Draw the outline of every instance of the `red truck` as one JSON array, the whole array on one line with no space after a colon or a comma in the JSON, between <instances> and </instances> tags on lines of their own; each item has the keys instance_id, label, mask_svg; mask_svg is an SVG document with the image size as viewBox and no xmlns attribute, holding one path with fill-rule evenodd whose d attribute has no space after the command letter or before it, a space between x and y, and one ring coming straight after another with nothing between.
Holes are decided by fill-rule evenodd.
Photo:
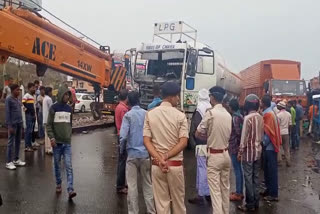
<instances>
[{"instance_id":1,"label":"red truck","mask_svg":"<svg viewBox=\"0 0 320 214\"><path fill-rule=\"evenodd\" d=\"M270 60L261 61L247 68L240 72L240 76L242 80L242 86L243 90L241 94L240 101L243 104L245 97L250 94L255 94L261 98L264 94L268 94L277 99L277 98L289 100L293 99L297 100L301 99L304 107L308 106L307 105L307 93L306 82L300 79L301 75L301 63L296 61L274 59Z\"/></svg>"}]
</instances>

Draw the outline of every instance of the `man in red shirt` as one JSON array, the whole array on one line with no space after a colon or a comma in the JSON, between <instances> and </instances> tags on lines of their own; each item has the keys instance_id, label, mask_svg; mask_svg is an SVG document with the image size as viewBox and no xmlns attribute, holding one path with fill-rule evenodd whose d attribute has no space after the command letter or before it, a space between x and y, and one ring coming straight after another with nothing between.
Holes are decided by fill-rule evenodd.
<instances>
[{"instance_id":1,"label":"man in red shirt","mask_svg":"<svg viewBox=\"0 0 320 214\"><path fill-rule=\"evenodd\" d=\"M118 105L115 110L115 124L117 129L118 141L118 145L119 143L119 135L122 122L124 116L128 111L129 110L128 105L128 100L127 95L128 97L128 90L124 89L120 91L119 98L120 103ZM125 176L126 162L127 156L126 152L123 152L123 154L120 154L120 148L119 146L118 155L118 160L117 181L117 192L121 194L127 194L126 178Z\"/></svg>"}]
</instances>

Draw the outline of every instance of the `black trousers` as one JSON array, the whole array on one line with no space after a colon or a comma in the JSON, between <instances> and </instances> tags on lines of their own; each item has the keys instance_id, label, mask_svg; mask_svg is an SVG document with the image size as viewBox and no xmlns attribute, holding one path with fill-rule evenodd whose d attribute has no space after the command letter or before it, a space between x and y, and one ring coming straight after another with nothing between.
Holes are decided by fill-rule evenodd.
<instances>
[{"instance_id":1,"label":"black trousers","mask_svg":"<svg viewBox=\"0 0 320 214\"><path fill-rule=\"evenodd\" d=\"M272 197L278 197L278 170L277 153L274 151L269 150L265 150L264 161L264 176L265 182L267 189L266 188L267 195L271 196Z\"/></svg>"},{"instance_id":2,"label":"black trousers","mask_svg":"<svg viewBox=\"0 0 320 214\"><path fill-rule=\"evenodd\" d=\"M290 138L291 142L291 147L294 148L295 144L296 146L297 136L296 137L297 133L296 125L293 125L291 129L291 133L289 134L291 134Z\"/></svg>"},{"instance_id":3,"label":"black trousers","mask_svg":"<svg viewBox=\"0 0 320 214\"><path fill-rule=\"evenodd\" d=\"M126 149L122 155L120 153L120 147L119 136L118 138L118 158L117 175L117 185L116 183L117 190L118 190L122 189L126 187L126 168L127 154Z\"/></svg>"}]
</instances>

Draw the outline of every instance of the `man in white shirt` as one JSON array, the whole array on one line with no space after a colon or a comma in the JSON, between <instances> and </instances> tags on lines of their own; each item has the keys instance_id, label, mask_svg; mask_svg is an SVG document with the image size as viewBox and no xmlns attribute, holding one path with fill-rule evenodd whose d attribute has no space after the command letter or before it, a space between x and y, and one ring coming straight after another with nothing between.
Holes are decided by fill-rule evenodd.
<instances>
[{"instance_id":1,"label":"man in white shirt","mask_svg":"<svg viewBox=\"0 0 320 214\"><path fill-rule=\"evenodd\" d=\"M45 95L45 88L44 86L40 86L39 88L40 92L40 95L37 96L36 103L36 107L38 110L37 116L38 122L38 135L40 139L43 139L45 136L44 130L43 115L43 102ZM43 144L43 140L42 143L40 144Z\"/></svg>"},{"instance_id":2,"label":"man in white shirt","mask_svg":"<svg viewBox=\"0 0 320 214\"><path fill-rule=\"evenodd\" d=\"M8 83L4 88L3 90L2 97L0 98L4 99L9 96L11 95L11 91L10 86L13 82L13 79L11 78L9 78Z\"/></svg>"},{"instance_id":3,"label":"man in white shirt","mask_svg":"<svg viewBox=\"0 0 320 214\"><path fill-rule=\"evenodd\" d=\"M279 112L277 115L277 116L279 120L280 128L280 132L282 139L282 144L286 161L286 164L288 168L290 165L290 158L289 133L289 129L292 124L291 114L290 113L286 111L286 103L283 101L282 101L277 104L277 107L279 111ZM280 151L278 154L278 163L281 163L282 159Z\"/></svg>"},{"instance_id":4,"label":"man in white shirt","mask_svg":"<svg viewBox=\"0 0 320 214\"><path fill-rule=\"evenodd\" d=\"M45 96L42 102L42 108L43 122L45 129L45 150L46 154L51 154L53 153L52 150L50 139L48 138L46 125L48 117L48 114L52 104L53 104L52 98L52 88L50 87L46 87L45 90Z\"/></svg>"}]
</instances>

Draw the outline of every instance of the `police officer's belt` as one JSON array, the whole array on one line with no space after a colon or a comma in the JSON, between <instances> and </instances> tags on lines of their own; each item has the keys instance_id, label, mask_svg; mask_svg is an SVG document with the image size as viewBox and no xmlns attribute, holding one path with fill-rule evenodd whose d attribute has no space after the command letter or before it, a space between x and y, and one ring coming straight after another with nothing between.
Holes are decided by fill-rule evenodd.
<instances>
[{"instance_id":1,"label":"police officer's belt","mask_svg":"<svg viewBox=\"0 0 320 214\"><path fill-rule=\"evenodd\" d=\"M228 148L222 149L214 149L210 148L209 151L211 154L223 153L223 152L228 150Z\"/></svg>"},{"instance_id":2,"label":"police officer's belt","mask_svg":"<svg viewBox=\"0 0 320 214\"><path fill-rule=\"evenodd\" d=\"M172 167L177 166L181 166L183 165L183 161L179 160L167 160L166 163L167 161L167 165ZM159 161L158 161L154 159L152 161L152 165L160 166L159 165Z\"/></svg>"}]
</instances>

